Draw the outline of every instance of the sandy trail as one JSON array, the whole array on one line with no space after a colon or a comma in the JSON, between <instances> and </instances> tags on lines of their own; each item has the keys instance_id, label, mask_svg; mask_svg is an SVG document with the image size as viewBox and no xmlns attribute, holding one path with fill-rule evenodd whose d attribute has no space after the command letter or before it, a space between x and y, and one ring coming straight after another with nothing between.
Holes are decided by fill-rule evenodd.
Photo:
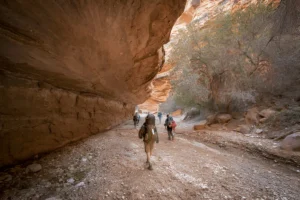
<instances>
[{"instance_id":1,"label":"sandy trail","mask_svg":"<svg viewBox=\"0 0 300 200\"><path fill-rule=\"evenodd\" d=\"M242 150L237 152L227 151L217 146L206 145L189 137L178 134L175 141L168 141L163 125L158 125L160 139L160 143L156 145L153 158L153 171L147 170L145 162L146 158L142 142L137 136L137 129L132 128L134 124L130 121L110 131L93 136L83 141L68 146L34 161L43 165L42 171L31 174L27 174L23 165L6 170L13 176L12 181L1 183L1 199L99 199L261 199L276 199L280 200L295 199L300 199L300 176L299 169L248 154Z\"/></svg>"}]
</instances>

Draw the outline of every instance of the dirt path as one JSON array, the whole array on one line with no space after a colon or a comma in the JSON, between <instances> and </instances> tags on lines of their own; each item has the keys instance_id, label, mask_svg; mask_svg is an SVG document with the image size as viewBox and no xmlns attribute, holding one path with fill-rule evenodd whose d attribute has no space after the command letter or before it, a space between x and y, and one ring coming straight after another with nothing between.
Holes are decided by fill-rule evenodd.
<instances>
[{"instance_id":1,"label":"dirt path","mask_svg":"<svg viewBox=\"0 0 300 200\"><path fill-rule=\"evenodd\" d=\"M26 174L24 166L17 166L7 171L13 176L11 181L1 183L1 199L98 199L261 199L276 199L280 200L295 199L300 199L300 173L299 169L250 155L245 152L230 152L217 147L209 147L186 136L176 135L176 141L172 142L167 140L167 135L162 125L159 125L160 143L156 146L153 159L153 171L147 170L145 163L146 159L142 141L137 138L137 130L132 128L132 122L128 123L105 133L93 136L84 141L66 147L35 161L44 167L40 172Z\"/></svg>"}]
</instances>

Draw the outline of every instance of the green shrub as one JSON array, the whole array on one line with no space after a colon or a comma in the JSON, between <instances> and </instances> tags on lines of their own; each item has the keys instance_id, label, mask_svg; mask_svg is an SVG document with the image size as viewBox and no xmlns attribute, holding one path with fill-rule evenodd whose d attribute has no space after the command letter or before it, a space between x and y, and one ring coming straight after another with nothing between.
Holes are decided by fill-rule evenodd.
<instances>
[{"instance_id":1,"label":"green shrub","mask_svg":"<svg viewBox=\"0 0 300 200\"><path fill-rule=\"evenodd\" d=\"M292 126L298 124L300 124L300 107L293 107L295 108L287 109L283 110L274 115L267 120L266 123L269 127L270 126L281 129L284 128Z\"/></svg>"}]
</instances>

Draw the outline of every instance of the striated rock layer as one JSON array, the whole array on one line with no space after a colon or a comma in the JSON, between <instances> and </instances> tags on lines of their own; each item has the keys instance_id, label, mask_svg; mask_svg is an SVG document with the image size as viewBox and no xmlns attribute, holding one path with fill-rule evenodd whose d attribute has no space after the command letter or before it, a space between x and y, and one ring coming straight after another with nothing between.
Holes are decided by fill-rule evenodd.
<instances>
[{"instance_id":1,"label":"striated rock layer","mask_svg":"<svg viewBox=\"0 0 300 200\"><path fill-rule=\"evenodd\" d=\"M161 72L165 70L165 66L167 66L168 65L164 65L164 66L160 72L154 79L152 82L151 87L152 91L151 93L151 97L144 102L144 103L139 105L139 108L142 110L147 111L154 112L158 111L159 104L166 101L168 96L171 89L170 79L169 77L169 73L168 71L164 72Z\"/></svg>"},{"instance_id":2,"label":"striated rock layer","mask_svg":"<svg viewBox=\"0 0 300 200\"><path fill-rule=\"evenodd\" d=\"M145 101L151 93L150 83L162 66L164 53L161 46L168 41L172 26L183 10L185 5L185 0L126 0L122 1L114 0L84 0L74 1L70 0L24 1L11 0L0 2L0 167L6 165L29 158L39 153L55 149L68 143L105 130L129 118L132 114L135 105Z\"/></svg>"}]
</instances>

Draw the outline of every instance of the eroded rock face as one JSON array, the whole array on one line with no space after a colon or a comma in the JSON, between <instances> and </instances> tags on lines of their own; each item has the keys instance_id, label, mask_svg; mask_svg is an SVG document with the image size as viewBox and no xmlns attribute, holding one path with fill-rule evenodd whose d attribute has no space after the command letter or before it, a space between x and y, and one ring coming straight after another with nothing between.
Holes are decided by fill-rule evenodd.
<instances>
[{"instance_id":1,"label":"eroded rock face","mask_svg":"<svg viewBox=\"0 0 300 200\"><path fill-rule=\"evenodd\" d=\"M183 10L185 4L185 0L161 0L119 1L115 0L107 1L100 0L76 1L23 1L11 0L0 2L0 130L0 167L17 161L26 159L36 154L49 151L81 138L102 131L131 117L135 105L144 101L148 98L151 92L150 83L162 66L163 62L163 56L162 45L168 41L172 26Z\"/></svg>"},{"instance_id":2,"label":"eroded rock face","mask_svg":"<svg viewBox=\"0 0 300 200\"><path fill-rule=\"evenodd\" d=\"M186 30L186 26L191 22L196 21L201 26L210 19L217 15L222 10L232 10L238 7L244 6L246 4L257 1L251 0L247 0L243 3L231 1L215 0L217 1L205 0L187 0L184 11L181 15L177 20L172 30L170 42L164 46L166 53L166 61L163 66L163 67L157 76L153 81L153 91L157 91L151 93L149 98L143 103L139 105L141 109L152 112L156 112L159 108L159 104L164 102L168 97L171 90L171 86L170 81L171 77L169 76L170 72L176 64L168 59L173 47L177 48L176 47L179 32ZM164 82L160 81L161 77L160 74L162 74L164 78Z\"/></svg>"},{"instance_id":3,"label":"eroded rock face","mask_svg":"<svg viewBox=\"0 0 300 200\"><path fill-rule=\"evenodd\" d=\"M257 0L245 0L241 1L237 0L226 0L228 1L220 0L187 0L187 2L183 13L178 19L173 27L171 35L170 42L164 46L166 54L166 61L162 69L159 73L165 73L172 70L172 69L176 64L169 60L169 56L173 48L176 48L179 33L187 31L187 25L191 23L195 23L200 29L207 22L222 12L232 12L243 9L249 6L258 2ZM144 103L139 106L146 110L152 111L153 112L157 110L159 106L163 101L157 101L157 93L151 93L150 98ZM263 2L267 4L271 4L277 6L280 2L280 0L264 0ZM160 92L160 97L164 96L166 100L169 95L170 90L163 90L167 91L163 96ZM172 78L169 76L165 76L165 80L169 80ZM170 88L170 84L166 87ZM292 22L295 20L289 20ZM153 88L156 90L156 87Z\"/></svg>"},{"instance_id":4,"label":"eroded rock face","mask_svg":"<svg viewBox=\"0 0 300 200\"><path fill-rule=\"evenodd\" d=\"M146 111L154 112L158 111L159 104L166 101L168 97L169 93L171 89L171 86L169 77L165 76L160 76L161 73L157 75L157 77L152 81L151 88L152 88L151 97L144 102L143 104L139 105L139 108Z\"/></svg>"},{"instance_id":5,"label":"eroded rock face","mask_svg":"<svg viewBox=\"0 0 300 200\"><path fill-rule=\"evenodd\" d=\"M168 97L171 90L170 75L170 71L173 69L174 65L167 60L164 64L162 68L152 82L152 92L150 95L149 99L148 99L143 103L139 105L139 109L140 108L146 111L155 112L159 109L159 105L167 100ZM176 42L176 36L181 28L185 28L186 24L187 24L192 21L194 13L196 9L200 4L200 0L187 0L184 11L181 15L177 20L175 25L172 30L171 36L171 40L168 45L164 46L166 52L166 56L168 60L168 54L173 46L175 46Z\"/></svg>"},{"instance_id":6,"label":"eroded rock face","mask_svg":"<svg viewBox=\"0 0 300 200\"><path fill-rule=\"evenodd\" d=\"M1 75L0 100L1 116L0 144L1 152L0 156L1 160L1 165L8 164L26 159L34 155L60 147L68 143L103 131L112 126L116 125L122 121L131 117L134 106L129 104L103 98L96 95L82 94L57 88L47 84L41 84L40 82L27 79L17 79L14 77L5 76Z\"/></svg>"}]
</instances>

